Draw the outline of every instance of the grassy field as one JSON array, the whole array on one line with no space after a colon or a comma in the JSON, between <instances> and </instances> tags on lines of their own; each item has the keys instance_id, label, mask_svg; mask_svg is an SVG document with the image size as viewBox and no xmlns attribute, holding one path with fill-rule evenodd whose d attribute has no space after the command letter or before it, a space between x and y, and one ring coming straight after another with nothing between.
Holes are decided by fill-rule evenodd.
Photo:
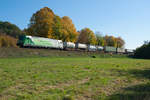
<instances>
[{"instance_id":1,"label":"grassy field","mask_svg":"<svg viewBox=\"0 0 150 100\"><path fill-rule=\"evenodd\" d=\"M133 59L127 58L103 58L97 57L95 58L89 57L39 57L11 58L0 58L0 100L150 100L150 60Z\"/></svg>"}]
</instances>

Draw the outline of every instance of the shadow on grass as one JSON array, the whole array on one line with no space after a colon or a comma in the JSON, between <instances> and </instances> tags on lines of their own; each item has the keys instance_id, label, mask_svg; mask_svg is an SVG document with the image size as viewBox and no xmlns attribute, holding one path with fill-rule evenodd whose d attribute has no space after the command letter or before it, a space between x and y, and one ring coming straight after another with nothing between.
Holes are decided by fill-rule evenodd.
<instances>
[{"instance_id":1,"label":"shadow on grass","mask_svg":"<svg viewBox=\"0 0 150 100\"><path fill-rule=\"evenodd\" d=\"M113 68L110 70L114 75L119 76L125 76L126 77L127 76L137 78L145 78L150 79L150 68L148 64L146 63L144 66L144 62L136 62L131 66L137 66L133 68L135 69L131 68L133 67L129 68L125 68L125 69L121 67L124 65L114 64L113 63L113 67L117 67L115 68Z\"/></svg>"},{"instance_id":2,"label":"shadow on grass","mask_svg":"<svg viewBox=\"0 0 150 100\"><path fill-rule=\"evenodd\" d=\"M122 88L120 92L119 90L117 93L110 96L105 100L150 100L150 83L146 83L146 84L135 85L130 87ZM138 69L134 69L126 71L122 70L117 70L118 75L123 76L130 75L132 77L139 79L150 79L150 69L146 69L142 70Z\"/></svg>"},{"instance_id":3,"label":"shadow on grass","mask_svg":"<svg viewBox=\"0 0 150 100\"><path fill-rule=\"evenodd\" d=\"M146 83L148 84L137 85L125 88L119 93L114 94L108 97L106 100L150 100L150 83Z\"/></svg>"},{"instance_id":4,"label":"shadow on grass","mask_svg":"<svg viewBox=\"0 0 150 100\"><path fill-rule=\"evenodd\" d=\"M135 69L137 70L129 70L129 74L132 74L134 77L139 78L146 78L150 79L150 69L139 70Z\"/></svg>"},{"instance_id":5,"label":"shadow on grass","mask_svg":"<svg viewBox=\"0 0 150 100\"><path fill-rule=\"evenodd\" d=\"M144 79L142 78L150 79L150 69L140 69L142 70L138 69L134 69L130 70L126 70L128 71L122 70L115 70L116 72L117 75L118 73L118 76L128 76L129 74L129 76L139 79L137 78L141 78ZM114 71L114 70L113 70L113 71Z\"/></svg>"}]
</instances>

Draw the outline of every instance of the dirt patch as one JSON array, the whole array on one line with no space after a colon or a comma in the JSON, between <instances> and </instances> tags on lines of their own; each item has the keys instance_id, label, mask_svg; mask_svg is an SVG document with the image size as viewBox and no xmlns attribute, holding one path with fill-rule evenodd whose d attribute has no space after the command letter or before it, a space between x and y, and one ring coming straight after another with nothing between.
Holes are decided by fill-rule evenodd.
<instances>
[{"instance_id":1,"label":"dirt patch","mask_svg":"<svg viewBox=\"0 0 150 100\"><path fill-rule=\"evenodd\" d=\"M75 81L71 81L64 83L53 86L47 85L49 86L43 86L41 90L40 88L40 91L45 91L51 89L59 89L63 90L64 87L68 87L74 85L78 85L83 84L89 81L91 79L87 78L84 78L86 79Z\"/></svg>"}]
</instances>

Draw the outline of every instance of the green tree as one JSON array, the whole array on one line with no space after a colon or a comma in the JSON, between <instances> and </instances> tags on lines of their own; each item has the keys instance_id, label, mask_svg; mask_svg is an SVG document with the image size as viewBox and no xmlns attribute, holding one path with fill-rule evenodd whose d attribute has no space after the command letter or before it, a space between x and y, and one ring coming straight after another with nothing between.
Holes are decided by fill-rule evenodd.
<instances>
[{"instance_id":1,"label":"green tree","mask_svg":"<svg viewBox=\"0 0 150 100\"><path fill-rule=\"evenodd\" d=\"M91 44L95 45L96 43L96 37L93 31L88 28L85 28L80 31L79 32L80 34L78 38L78 42L81 43L87 44Z\"/></svg>"},{"instance_id":2,"label":"green tree","mask_svg":"<svg viewBox=\"0 0 150 100\"><path fill-rule=\"evenodd\" d=\"M20 34L21 36L22 32L19 28L20 27L15 26L17 25L12 24L9 22L4 22L0 21L0 34L3 34L8 35L12 37L18 38Z\"/></svg>"},{"instance_id":3,"label":"green tree","mask_svg":"<svg viewBox=\"0 0 150 100\"><path fill-rule=\"evenodd\" d=\"M62 20L59 16L55 15L54 19L54 23L53 28L52 38L55 39L63 40L64 36L63 32L62 31L63 27L62 26Z\"/></svg>"},{"instance_id":4,"label":"green tree","mask_svg":"<svg viewBox=\"0 0 150 100\"><path fill-rule=\"evenodd\" d=\"M54 27L52 27L54 23L54 18L55 16L53 12L50 8L46 7L45 7L41 9L34 14L33 15L30 20L29 29L28 27L27 31L29 35L39 36L43 37L52 38L52 34L53 30L51 29Z\"/></svg>"},{"instance_id":5,"label":"green tree","mask_svg":"<svg viewBox=\"0 0 150 100\"><path fill-rule=\"evenodd\" d=\"M97 32L96 35L96 37L97 45L104 46L105 42L104 37L99 33L101 32Z\"/></svg>"}]
</instances>

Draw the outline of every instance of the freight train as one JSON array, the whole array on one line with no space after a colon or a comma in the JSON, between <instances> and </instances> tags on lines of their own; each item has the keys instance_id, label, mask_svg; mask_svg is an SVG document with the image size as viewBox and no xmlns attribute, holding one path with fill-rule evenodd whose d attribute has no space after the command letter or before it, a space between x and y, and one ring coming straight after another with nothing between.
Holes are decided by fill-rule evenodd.
<instances>
[{"instance_id":1,"label":"freight train","mask_svg":"<svg viewBox=\"0 0 150 100\"><path fill-rule=\"evenodd\" d=\"M98 51L99 52L111 53L115 53L130 54L134 52L135 51L131 49L117 48L109 46L103 46L105 47L96 45L90 45L78 43L68 42L64 42L61 40L52 39L40 37L32 36L20 36L18 40L17 44L19 47L34 48L49 48L53 49L66 50L81 50L94 52Z\"/></svg>"}]
</instances>

